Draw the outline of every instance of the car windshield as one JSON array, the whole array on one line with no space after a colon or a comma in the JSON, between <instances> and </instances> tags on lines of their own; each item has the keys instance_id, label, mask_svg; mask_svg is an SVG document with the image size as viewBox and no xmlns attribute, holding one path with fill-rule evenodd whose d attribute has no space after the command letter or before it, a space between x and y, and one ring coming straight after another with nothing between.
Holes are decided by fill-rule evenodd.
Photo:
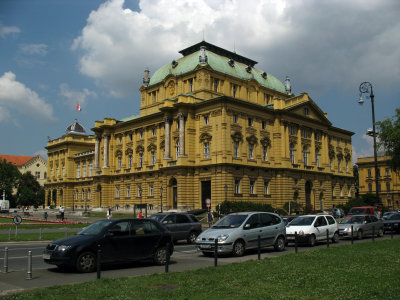
<instances>
[{"instance_id":1,"label":"car windshield","mask_svg":"<svg viewBox=\"0 0 400 300\"><path fill-rule=\"evenodd\" d=\"M314 216L309 216L307 217L298 217L291 221L289 225L292 226L308 226L312 224L315 218Z\"/></svg>"},{"instance_id":2,"label":"car windshield","mask_svg":"<svg viewBox=\"0 0 400 300\"><path fill-rule=\"evenodd\" d=\"M235 228L241 226L241 225L245 220L248 216L247 214L243 215L230 215L226 216L216 223L212 228Z\"/></svg>"},{"instance_id":3,"label":"car windshield","mask_svg":"<svg viewBox=\"0 0 400 300\"><path fill-rule=\"evenodd\" d=\"M155 215L153 215L148 218L155 220L159 222L161 222L161 221L165 216L166 215L157 214Z\"/></svg>"},{"instance_id":4,"label":"car windshield","mask_svg":"<svg viewBox=\"0 0 400 300\"><path fill-rule=\"evenodd\" d=\"M111 224L112 221L108 220L102 220L104 221L99 221L90 225L79 232L77 233L80 235L96 235L100 233L104 228Z\"/></svg>"},{"instance_id":5,"label":"car windshield","mask_svg":"<svg viewBox=\"0 0 400 300\"><path fill-rule=\"evenodd\" d=\"M364 220L364 217L362 216L351 216L349 217L348 217L344 219L339 223L343 224L362 224Z\"/></svg>"}]
</instances>

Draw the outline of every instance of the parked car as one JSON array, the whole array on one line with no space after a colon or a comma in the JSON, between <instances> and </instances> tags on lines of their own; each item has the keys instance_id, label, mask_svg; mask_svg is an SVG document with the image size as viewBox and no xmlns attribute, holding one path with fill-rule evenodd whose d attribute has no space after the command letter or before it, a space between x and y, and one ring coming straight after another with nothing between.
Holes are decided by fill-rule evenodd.
<instances>
[{"instance_id":1,"label":"parked car","mask_svg":"<svg viewBox=\"0 0 400 300\"><path fill-rule=\"evenodd\" d=\"M398 233L400 233L400 213L394 213L390 215L389 216L387 219L383 220L384 232L388 232L393 230L397 232Z\"/></svg>"},{"instance_id":2,"label":"parked car","mask_svg":"<svg viewBox=\"0 0 400 300\"><path fill-rule=\"evenodd\" d=\"M308 243L310 246L314 246L317 241L326 241L327 235L326 230L328 230L328 235L332 242L338 242L339 238L338 230L338 226L336 220L330 215L307 215L303 216L300 216L296 218L290 223L286 226L286 235L288 243L295 243L295 233L297 232L298 243Z\"/></svg>"},{"instance_id":3,"label":"parked car","mask_svg":"<svg viewBox=\"0 0 400 300\"><path fill-rule=\"evenodd\" d=\"M338 226L339 228L339 235L345 237L351 237L351 232L353 229L353 236L361 239L366 236L370 236L374 234L381 237L384 233L383 228L383 223L379 219L374 216L370 215L353 215L347 217L340 222Z\"/></svg>"},{"instance_id":4,"label":"parked car","mask_svg":"<svg viewBox=\"0 0 400 300\"><path fill-rule=\"evenodd\" d=\"M399 212L397 211L388 211L390 212L385 212L382 217L383 220L388 219L388 217L392 214Z\"/></svg>"},{"instance_id":5,"label":"parked car","mask_svg":"<svg viewBox=\"0 0 400 300\"><path fill-rule=\"evenodd\" d=\"M335 218L343 218L345 215L344 211L342 210L344 209L338 208L333 208L328 210L328 214L333 216Z\"/></svg>"},{"instance_id":6,"label":"parked car","mask_svg":"<svg viewBox=\"0 0 400 300\"><path fill-rule=\"evenodd\" d=\"M80 231L77 235L52 242L47 245L43 254L43 258L46 263L57 265L59 267L74 267L80 272L92 272L96 269L97 263L97 252L100 244L101 254L101 263L125 263L129 261L134 261L148 259L152 259L156 264L160 265L165 264L168 250L171 256L174 251L171 233L167 229L154 220L144 219L119 219L117 220L103 220L92 224Z\"/></svg>"},{"instance_id":7,"label":"parked car","mask_svg":"<svg viewBox=\"0 0 400 300\"><path fill-rule=\"evenodd\" d=\"M202 227L200 222L194 215L186 213L158 213L151 216L150 215L150 219L156 220L164 225L172 234L173 239L175 242L179 240L185 240L189 243L195 243L197 237L202 231Z\"/></svg>"},{"instance_id":8,"label":"parked car","mask_svg":"<svg viewBox=\"0 0 400 300\"><path fill-rule=\"evenodd\" d=\"M299 216L297 215L292 215L288 216L283 216L282 218L285 223L286 226L288 224L297 217Z\"/></svg>"},{"instance_id":9,"label":"parked car","mask_svg":"<svg viewBox=\"0 0 400 300\"><path fill-rule=\"evenodd\" d=\"M375 215L375 211L373 206L366 206L362 207L354 207L350 209L346 216L355 215Z\"/></svg>"},{"instance_id":10,"label":"parked car","mask_svg":"<svg viewBox=\"0 0 400 300\"><path fill-rule=\"evenodd\" d=\"M260 236L260 244L262 248L270 246L274 246L276 251L283 251L285 248L286 237L285 236L285 224L279 215L273 213L263 212L240 212L227 215L210 228L200 234L196 240L197 249L207 256L214 254L215 240L218 242L218 253L231 253L235 256L241 256L249 249L254 249L258 247L258 236Z\"/></svg>"}]
</instances>

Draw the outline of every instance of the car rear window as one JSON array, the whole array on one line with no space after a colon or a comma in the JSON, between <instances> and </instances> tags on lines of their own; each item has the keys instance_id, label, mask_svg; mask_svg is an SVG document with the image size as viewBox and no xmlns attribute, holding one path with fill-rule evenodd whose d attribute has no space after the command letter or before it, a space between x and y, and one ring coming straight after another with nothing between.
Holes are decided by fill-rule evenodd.
<instances>
[{"instance_id":1,"label":"car rear window","mask_svg":"<svg viewBox=\"0 0 400 300\"><path fill-rule=\"evenodd\" d=\"M329 224L331 225L336 223L335 222L334 218L330 216L326 216L327 219Z\"/></svg>"}]
</instances>

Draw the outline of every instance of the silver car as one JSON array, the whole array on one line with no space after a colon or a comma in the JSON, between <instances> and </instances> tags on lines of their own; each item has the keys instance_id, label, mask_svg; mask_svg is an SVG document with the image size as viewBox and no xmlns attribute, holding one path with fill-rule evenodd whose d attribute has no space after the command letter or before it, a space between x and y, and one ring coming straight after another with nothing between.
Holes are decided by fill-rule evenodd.
<instances>
[{"instance_id":1,"label":"silver car","mask_svg":"<svg viewBox=\"0 0 400 300\"><path fill-rule=\"evenodd\" d=\"M375 234L380 237L384 235L383 223L379 219L374 216L370 215L351 215L342 220L338 225L339 229L339 235L343 237L351 237L351 232L353 227L353 235L359 239L361 239L365 236Z\"/></svg>"},{"instance_id":2,"label":"silver car","mask_svg":"<svg viewBox=\"0 0 400 300\"><path fill-rule=\"evenodd\" d=\"M254 249L258 247L258 236L260 236L260 246L263 248L269 246L274 246L275 250L282 251L285 249L286 237L285 223L277 214L265 212L241 212L227 215L210 228L200 234L196 240L197 249L207 256L211 256L214 252L215 242L217 239L217 253L231 253L235 256L242 256L247 249Z\"/></svg>"}]
</instances>

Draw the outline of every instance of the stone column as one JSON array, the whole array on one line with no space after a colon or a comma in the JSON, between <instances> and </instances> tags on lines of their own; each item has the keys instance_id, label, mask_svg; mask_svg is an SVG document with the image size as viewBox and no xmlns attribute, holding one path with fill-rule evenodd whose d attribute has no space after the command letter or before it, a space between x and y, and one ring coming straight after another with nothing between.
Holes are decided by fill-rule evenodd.
<instances>
[{"instance_id":1,"label":"stone column","mask_svg":"<svg viewBox=\"0 0 400 300\"><path fill-rule=\"evenodd\" d=\"M107 168L109 167L108 164L108 155L109 139L110 135L109 134L105 134L104 137L104 153L103 164L103 168Z\"/></svg>"},{"instance_id":2,"label":"stone column","mask_svg":"<svg viewBox=\"0 0 400 300\"><path fill-rule=\"evenodd\" d=\"M95 147L94 164L95 164L94 168L97 169L99 168L99 161L100 153L99 149L101 137L100 136L96 136L95 139Z\"/></svg>"},{"instance_id":3,"label":"stone column","mask_svg":"<svg viewBox=\"0 0 400 300\"><path fill-rule=\"evenodd\" d=\"M165 122L165 146L164 155L164 159L169 159L170 157L170 120L167 116L164 120Z\"/></svg>"},{"instance_id":4,"label":"stone column","mask_svg":"<svg viewBox=\"0 0 400 300\"><path fill-rule=\"evenodd\" d=\"M178 157L184 157L185 155L185 121L184 119L185 117L183 113L181 113L178 115L179 121L179 152Z\"/></svg>"}]
</instances>

